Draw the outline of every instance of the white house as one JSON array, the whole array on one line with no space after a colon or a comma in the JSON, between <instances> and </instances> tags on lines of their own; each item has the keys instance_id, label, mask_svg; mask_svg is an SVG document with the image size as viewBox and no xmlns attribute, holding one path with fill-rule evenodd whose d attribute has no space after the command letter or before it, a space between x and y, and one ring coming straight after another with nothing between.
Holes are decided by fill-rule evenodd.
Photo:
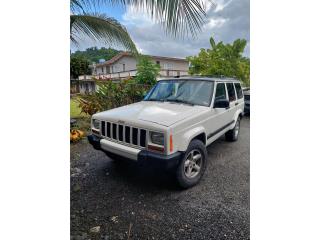
<instances>
[{"instance_id":1,"label":"white house","mask_svg":"<svg viewBox=\"0 0 320 240\"><path fill-rule=\"evenodd\" d=\"M92 65L92 73L95 78L100 79L118 79L125 78L136 75L137 67L137 59L130 53L126 52L122 52L117 55L111 59L105 62ZM156 56L149 56L153 62L160 65L160 77L170 77L188 75L189 64L186 59L168 57ZM85 76L80 76L79 79L83 78L84 80ZM85 78L88 79L89 75Z\"/></svg>"},{"instance_id":2,"label":"white house","mask_svg":"<svg viewBox=\"0 0 320 240\"><path fill-rule=\"evenodd\" d=\"M94 64L90 66L92 69L92 75L85 75L79 76L79 84L78 88L80 93L86 93L94 91L96 89L95 80L119 80L128 78L136 76L137 70L137 60L131 53L127 52L122 52L117 55L111 59L102 63ZM182 76L188 75L189 65L188 61L185 59L168 57L156 56L149 56L153 62L160 65L160 74L159 78L171 77Z\"/></svg>"}]
</instances>

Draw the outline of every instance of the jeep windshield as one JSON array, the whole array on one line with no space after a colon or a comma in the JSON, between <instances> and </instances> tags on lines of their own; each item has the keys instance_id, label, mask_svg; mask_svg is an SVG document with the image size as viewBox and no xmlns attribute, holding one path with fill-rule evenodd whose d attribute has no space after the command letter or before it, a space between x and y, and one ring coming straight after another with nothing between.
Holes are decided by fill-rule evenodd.
<instances>
[{"instance_id":1,"label":"jeep windshield","mask_svg":"<svg viewBox=\"0 0 320 240\"><path fill-rule=\"evenodd\" d=\"M144 99L144 101L156 101L167 102L188 104L193 105L210 106L211 101L212 99L214 83L213 81L197 80L182 80L176 79L178 80L163 80L158 82L151 90Z\"/></svg>"}]
</instances>

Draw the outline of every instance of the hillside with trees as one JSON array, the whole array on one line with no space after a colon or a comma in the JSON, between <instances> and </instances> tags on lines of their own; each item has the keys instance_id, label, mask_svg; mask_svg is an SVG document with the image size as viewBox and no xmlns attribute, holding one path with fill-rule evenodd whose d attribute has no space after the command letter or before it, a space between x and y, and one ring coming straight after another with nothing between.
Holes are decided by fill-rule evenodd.
<instances>
[{"instance_id":1,"label":"hillside with trees","mask_svg":"<svg viewBox=\"0 0 320 240\"><path fill-rule=\"evenodd\" d=\"M79 50L71 54L70 59L70 74L73 78L77 78L80 75L91 74L91 70L89 69L89 65L94 62L98 63L100 59L105 59L106 61L109 60L120 52L118 50L110 48L105 48L103 47L99 49L96 47L90 47L92 48L88 48L84 51L79 51Z\"/></svg>"},{"instance_id":2,"label":"hillside with trees","mask_svg":"<svg viewBox=\"0 0 320 240\"><path fill-rule=\"evenodd\" d=\"M117 50L112 48L107 48L103 47L99 49L96 47L90 47L92 48L88 48L84 51L79 51L79 50L71 54L71 57L79 57L87 59L90 63L94 62L98 63L100 59L105 59L106 61L110 59L119 53L120 51Z\"/></svg>"}]
</instances>

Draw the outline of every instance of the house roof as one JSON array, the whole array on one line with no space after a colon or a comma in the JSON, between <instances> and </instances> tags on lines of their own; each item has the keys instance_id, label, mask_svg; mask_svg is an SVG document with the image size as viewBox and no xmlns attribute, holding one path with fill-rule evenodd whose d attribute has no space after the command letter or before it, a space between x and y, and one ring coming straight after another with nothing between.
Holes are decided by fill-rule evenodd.
<instances>
[{"instance_id":1,"label":"house roof","mask_svg":"<svg viewBox=\"0 0 320 240\"><path fill-rule=\"evenodd\" d=\"M129 52L121 52L109 60L102 63L99 63L95 65L98 66L96 67L109 65L117 61L123 57L126 56L133 56L133 54ZM167 57L159 56L149 55L145 55L154 59L165 60L171 60L178 61L189 62L186 59L180 58Z\"/></svg>"}]
</instances>

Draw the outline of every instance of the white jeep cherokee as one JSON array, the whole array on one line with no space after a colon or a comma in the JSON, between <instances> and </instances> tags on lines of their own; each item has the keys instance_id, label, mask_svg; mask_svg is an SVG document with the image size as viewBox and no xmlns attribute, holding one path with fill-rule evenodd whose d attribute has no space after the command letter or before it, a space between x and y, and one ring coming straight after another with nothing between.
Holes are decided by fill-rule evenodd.
<instances>
[{"instance_id":1,"label":"white jeep cherokee","mask_svg":"<svg viewBox=\"0 0 320 240\"><path fill-rule=\"evenodd\" d=\"M207 163L207 146L224 134L227 141L237 141L240 127L240 120L243 116L244 108L243 92L239 81L231 78L185 77L161 80L152 88L143 101L92 115L92 135L88 136L89 141L95 149L102 150L113 159L124 158L139 162L146 162L154 164L160 163L171 169L175 169L176 178L180 186L187 188L198 183L205 171Z\"/></svg>"}]
</instances>

